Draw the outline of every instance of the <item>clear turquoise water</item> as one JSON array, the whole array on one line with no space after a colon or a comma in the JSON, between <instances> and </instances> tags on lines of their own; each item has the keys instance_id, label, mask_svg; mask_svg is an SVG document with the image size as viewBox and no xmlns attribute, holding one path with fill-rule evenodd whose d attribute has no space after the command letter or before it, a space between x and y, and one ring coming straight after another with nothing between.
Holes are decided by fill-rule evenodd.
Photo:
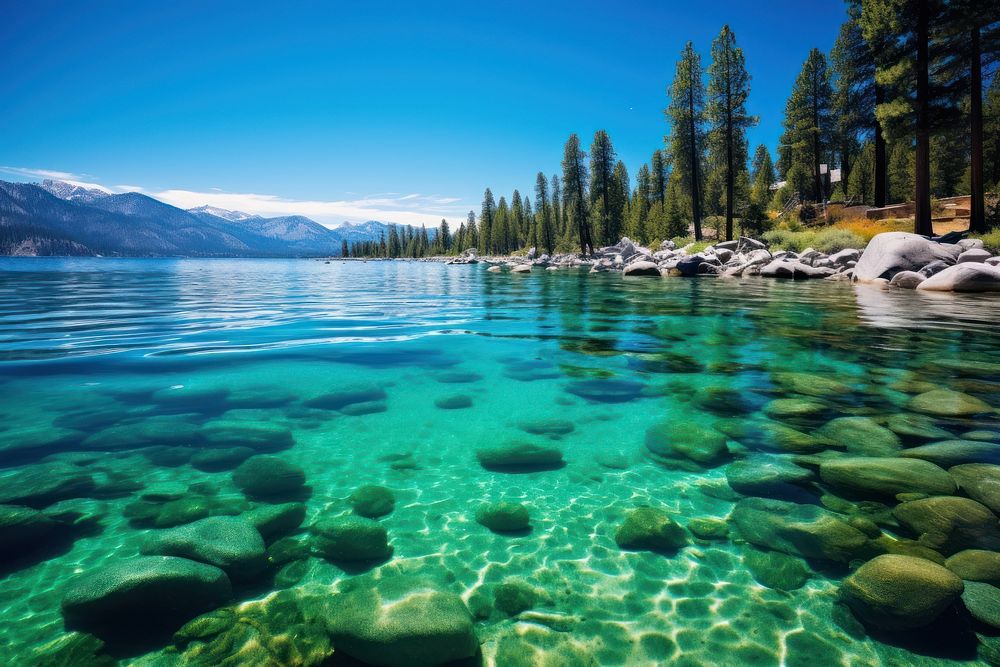
<instances>
[{"instance_id":1,"label":"clear turquoise water","mask_svg":"<svg viewBox=\"0 0 1000 667\"><path fill-rule=\"evenodd\" d=\"M673 469L648 458L644 443L647 429L666 420L712 427L729 418L760 424L770 400L800 397L775 374L792 371L824 376L848 384L849 393L821 397L823 415L792 422L808 433L832 417L866 415L881 420L900 411L928 383L960 390L1000 407L999 346L995 298L929 295L815 282L624 279L573 271L491 274L484 267L398 262L353 263L262 260L1 260L0 269L0 460L8 477L45 456L84 467L117 492L73 501L98 523L64 546L5 564L0 582L0 650L8 664L31 664L34 650L64 633L59 601L69 579L137 551L149 529L130 524L124 513L144 487L176 481L224 501L245 502L227 470L214 472L154 461L148 454L200 430L262 423L292 432L295 445L275 455L303 467L311 489L306 523L350 510L346 497L361 484L383 484L396 494L396 511L383 519L395 551L390 565L449 577L451 586L475 609L491 586L514 576L546 592L535 611L559 621L482 612L476 628L485 661L491 664L504 637L513 634L542 651L590 657L596 664L933 664L977 660L975 643L888 640L864 636L837 615L835 592L848 568L810 563L806 585L786 592L760 585L744 565L745 546L739 539L697 540L673 554L621 550L613 538L627 511L644 504L667 510L682 525L695 518L727 518L734 505L722 466ZM492 473L477 464L476 449L520 439L560 448L567 464L563 468L519 474ZM474 521L481 501L518 500L529 506L533 528L526 534L496 535ZM316 396L361 386L385 389L384 410L355 416L306 406ZM356 575L315 556L296 570L295 586L325 586ZM580 396L575 382L611 379L637 383L636 391L605 401ZM523 423L545 418L571 421L573 432L551 438L524 432ZM1000 427L995 417L939 421L950 434ZM740 406L705 402L707 387L738 391ZM729 440L736 458L752 449L776 450L772 443ZM471 398L471 408L441 409L435 402L460 394ZM268 587L240 592L241 600L267 595ZM392 465L400 455L412 455L412 465ZM130 441L111 437L124 425Z\"/></svg>"}]
</instances>

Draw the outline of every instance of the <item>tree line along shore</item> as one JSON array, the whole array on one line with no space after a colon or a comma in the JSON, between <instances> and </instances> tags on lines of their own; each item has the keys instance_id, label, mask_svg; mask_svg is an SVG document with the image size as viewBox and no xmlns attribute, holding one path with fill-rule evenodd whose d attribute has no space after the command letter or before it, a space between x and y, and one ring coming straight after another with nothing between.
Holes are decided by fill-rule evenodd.
<instances>
[{"instance_id":1,"label":"tree line along shore","mask_svg":"<svg viewBox=\"0 0 1000 667\"><path fill-rule=\"evenodd\" d=\"M509 199L486 188L478 216L473 210L456 230L444 220L431 239L426 230L399 226L377 240L342 245L343 257L418 257L460 254L472 248L487 255L507 255L537 247L539 253L576 252L587 255L626 236L648 246L670 239L678 246L749 235L793 250L806 248L817 234L836 235L859 246L881 232L907 230L926 236L960 229L984 240L987 247L1000 248L1000 77L994 76L1000 57L1000 6L975 0L847 0L848 16L830 53L811 49L788 96L776 156L764 145L756 146L751 159L746 132L759 121L746 110L753 79L734 32L726 24L713 42L707 68L691 41L683 47L667 92L667 137L632 179L605 129L596 131L587 153L575 132L565 141L560 173L536 173L533 198L515 189ZM941 199L966 195L943 223Z\"/></svg>"}]
</instances>

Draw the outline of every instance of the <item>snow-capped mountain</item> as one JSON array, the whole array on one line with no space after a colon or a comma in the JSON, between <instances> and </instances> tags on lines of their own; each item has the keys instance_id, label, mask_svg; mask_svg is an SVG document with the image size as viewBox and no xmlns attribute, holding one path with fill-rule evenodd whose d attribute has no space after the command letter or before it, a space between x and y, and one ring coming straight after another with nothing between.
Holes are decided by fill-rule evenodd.
<instances>
[{"instance_id":1,"label":"snow-capped mountain","mask_svg":"<svg viewBox=\"0 0 1000 667\"><path fill-rule=\"evenodd\" d=\"M39 184L0 182L0 254L53 254L143 256L339 256L345 239L349 245L359 241L376 240L388 234L389 225L382 222L346 223L332 230L304 216L266 217L208 206L184 210L137 192L115 194L96 189L89 189L60 181L46 180Z\"/></svg>"}]
</instances>

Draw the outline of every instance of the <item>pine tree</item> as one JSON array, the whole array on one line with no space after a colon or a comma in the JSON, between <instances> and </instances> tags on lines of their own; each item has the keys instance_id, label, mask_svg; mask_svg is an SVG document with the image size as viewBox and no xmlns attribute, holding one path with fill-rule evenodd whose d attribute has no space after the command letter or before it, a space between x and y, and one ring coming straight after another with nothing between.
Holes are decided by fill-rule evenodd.
<instances>
[{"instance_id":1,"label":"pine tree","mask_svg":"<svg viewBox=\"0 0 1000 667\"><path fill-rule=\"evenodd\" d=\"M750 199L752 203L764 210L769 206L772 198L771 186L776 180L774 168L770 153L765 145L761 144L756 148L752 164L753 171L752 178L752 186L750 194Z\"/></svg>"},{"instance_id":2,"label":"pine tree","mask_svg":"<svg viewBox=\"0 0 1000 667\"><path fill-rule=\"evenodd\" d=\"M467 215L466 232L466 238L463 250L470 249L470 248L479 250L480 245L480 238L481 234L479 229L477 229L476 218L474 211L470 210Z\"/></svg>"},{"instance_id":3,"label":"pine tree","mask_svg":"<svg viewBox=\"0 0 1000 667\"><path fill-rule=\"evenodd\" d=\"M758 122L757 118L747 114L746 104L750 90L750 75L746 70L743 50L737 46L734 34L726 24L712 45L712 61L708 69L709 80L707 94L706 116L710 125L709 138L709 150L717 153L724 180L725 192L726 239L731 241L733 233L733 223L736 207L737 182L746 170L747 150L746 130Z\"/></svg>"},{"instance_id":4,"label":"pine tree","mask_svg":"<svg viewBox=\"0 0 1000 667\"><path fill-rule=\"evenodd\" d=\"M507 242L509 235L508 228L510 211L508 205L504 196L501 196L497 204L496 212L494 218L494 222L491 226L491 230L490 245L492 253L501 254L508 253Z\"/></svg>"},{"instance_id":5,"label":"pine tree","mask_svg":"<svg viewBox=\"0 0 1000 667\"><path fill-rule=\"evenodd\" d=\"M605 130L598 130L595 134L590 150L590 206L595 218L594 222L599 242L605 245L610 245L618 241L613 237L612 206L611 201L613 184L612 182L616 156L609 136Z\"/></svg>"},{"instance_id":6,"label":"pine tree","mask_svg":"<svg viewBox=\"0 0 1000 667\"><path fill-rule=\"evenodd\" d=\"M510 220L505 241L508 252L521 245L526 238L527 234L524 208L519 190L515 189L512 195L511 204Z\"/></svg>"},{"instance_id":7,"label":"pine tree","mask_svg":"<svg viewBox=\"0 0 1000 667\"><path fill-rule=\"evenodd\" d=\"M611 194L609 198L609 205L610 237L613 244L620 239L624 232L630 193L630 187L627 169L622 161L618 161L612 174L611 185Z\"/></svg>"},{"instance_id":8,"label":"pine tree","mask_svg":"<svg viewBox=\"0 0 1000 667\"><path fill-rule=\"evenodd\" d=\"M452 247L452 240L449 225L446 219L442 219L438 232L436 241L438 244L443 254L449 253Z\"/></svg>"},{"instance_id":9,"label":"pine tree","mask_svg":"<svg viewBox=\"0 0 1000 667\"><path fill-rule=\"evenodd\" d=\"M349 257L349 250L348 243L346 239L342 239L341 246L341 257Z\"/></svg>"},{"instance_id":10,"label":"pine tree","mask_svg":"<svg viewBox=\"0 0 1000 667\"><path fill-rule=\"evenodd\" d=\"M553 173L550 183L550 199L553 211L553 224L557 237L565 234L566 230L565 208L562 204L562 195L559 176Z\"/></svg>"},{"instance_id":11,"label":"pine tree","mask_svg":"<svg viewBox=\"0 0 1000 667\"><path fill-rule=\"evenodd\" d=\"M700 59L691 42L688 41L677 64L675 76L670 92L670 103L666 111L671 127L670 139L672 159L676 173L680 173L680 184L686 197L690 200L695 236L696 240L702 240L701 219L702 215L701 168L703 145L703 110L705 94Z\"/></svg>"},{"instance_id":12,"label":"pine tree","mask_svg":"<svg viewBox=\"0 0 1000 667\"><path fill-rule=\"evenodd\" d=\"M650 194L652 197L652 201L664 204L667 190L667 183L670 175L669 166L669 157L665 150L659 149L653 152L649 170L649 176L652 180L649 184Z\"/></svg>"},{"instance_id":13,"label":"pine tree","mask_svg":"<svg viewBox=\"0 0 1000 667\"><path fill-rule=\"evenodd\" d=\"M479 222L479 233L478 237L484 254L490 254L494 249L492 244L493 238L493 226L496 208L491 190L488 188L485 190Z\"/></svg>"},{"instance_id":14,"label":"pine tree","mask_svg":"<svg viewBox=\"0 0 1000 667\"><path fill-rule=\"evenodd\" d=\"M808 173L812 181L811 194L812 201L821 202L825 197L821 163L828 162L832 135L831 107L832 101L832 91L826 57L817 49L812 49L797 79L786 105L783 134L780 140L782 154L779 166L786 179L793 166L798 165Z\"/></svg>"},{"instance_id":15,"label":"pine tree","mask_svg":"<svg viewBox=\"0 0 1000 667\"><path fill-rule=\"evenodd\" d=\"M864 204L872 202L874 198L875 164L875 148L873 142L866 142L861 148L857 155L848 184L846 193L849 199Z\"/></svg>"},{"instance_id":16,"label":"pine tree","mask_svg":"<svg viewBox=\"0 0 1000 667\"><path fill-rule=\"evenodd\" d=\"M650 184L651 177L648 165L643 164L637 173L636 188L632 193L628 214L628 222L626 232L629 237L644 243L651 242L648 221L651 195Z\"/></svg>"},{"instance_id":17,"label":"pine tree","mask_svg":"<svg viewBox=\"0 0 1000 667\"><path fill-rule=\"evenodd\" d=\"M536 200L536 217L538 221L537 243L550 255L554 252L555 244L554 211L549 199L547 180L543 172L538 172L536 178L535 196Z\"/></svg>"},{"instance_id":18,"label":"pine tree","mask_svg":"<svg viewBox=\"0 0 1000 667\"><path fill-rule=\"evenodd\" d=\"M591 235L587 205L587 168L585 163L586 155L579 147L579 139L576 134L572 134L565 144L562 165L563 174L562 181L565 186L563 194L563 203L569 224L576 236L581 248L581 254L588 255L593 251L594 247Z\"/></svg>"}]
</instances>

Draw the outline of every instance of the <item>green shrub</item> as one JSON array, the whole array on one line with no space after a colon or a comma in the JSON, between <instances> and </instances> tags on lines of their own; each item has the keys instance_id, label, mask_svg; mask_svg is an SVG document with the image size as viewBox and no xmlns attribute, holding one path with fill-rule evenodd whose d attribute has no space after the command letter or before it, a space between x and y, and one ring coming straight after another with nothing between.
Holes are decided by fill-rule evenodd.
<instances>
[{"instance_id":1,"label":"green shrub","mask_svg":"<svg viewBox=\"0 0 1000 667\"><path fill-rule=\"evenodd\" d=\"M986 249L994 253L1000 253L1000 227L989 232L974 236L974 238L980 238L983 242Z\"/></svg>"},{"instance_id":2,"label":"green shrub","mask_svg":"<svg viewBox=\"0 0 1000 667\"><path fill-rule=\"evenodd\" d=\"M847 248L864 249L866 245L865 239L851 231L843 229L831 228L827 228L816 232L813 247L817 250L827 254L831 254Z\"/></svg>"}]
</instances>

